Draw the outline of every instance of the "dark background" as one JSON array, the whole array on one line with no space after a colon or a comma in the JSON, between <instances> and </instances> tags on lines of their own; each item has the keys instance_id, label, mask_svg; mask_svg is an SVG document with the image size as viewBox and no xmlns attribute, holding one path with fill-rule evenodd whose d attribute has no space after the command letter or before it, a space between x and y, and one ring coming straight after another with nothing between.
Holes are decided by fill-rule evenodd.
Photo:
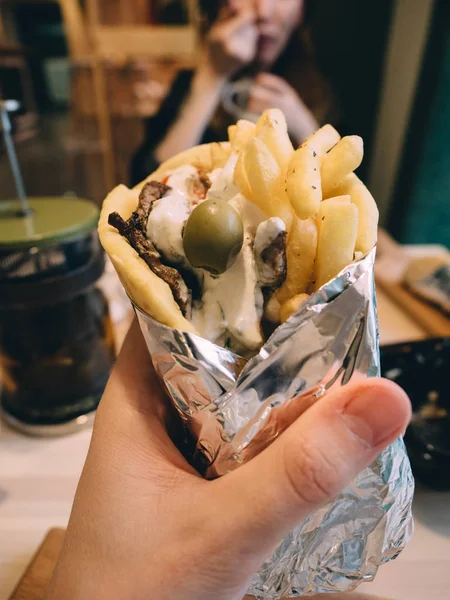
<instances>
[{"instance_id":1,"label":"dark background","mask_svg":"<svg viewBox=\"0 0 450 600\"><path fill-rule=\"evenodd\" d=\"M388 230L401 241L409 243L440 243L450 246L450 175L448 151L448 141L450 137L450 1L436 0L431 30L404 149L403 157L388 221ZM365 160L358 173L362 179L367 179L369 168L382 81L382 74L394 1L361 2L361 0L309 0L308 14L320 70L331 83L334 90L341 115L341 134L360 134L365 140ZM56 3L20 2L10 6L14 12L20 41L28 48L38 108L41 113L50 114L67 109L67 104L52 96L47 63L52 58L67 58L67 49L60 11ZM20 87L16 72L10 70L0 73L1 82L8 97L18 97ZM184 20L184 14L172 2L164 15L157 15L169 22Z\"/></svg>"}]
</instances>

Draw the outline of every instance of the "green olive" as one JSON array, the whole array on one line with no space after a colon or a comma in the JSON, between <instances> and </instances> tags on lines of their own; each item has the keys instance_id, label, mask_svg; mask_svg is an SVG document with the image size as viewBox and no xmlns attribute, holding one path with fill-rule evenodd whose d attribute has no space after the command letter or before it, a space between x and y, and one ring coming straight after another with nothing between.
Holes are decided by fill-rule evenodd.
<instances>
[{"instance_id":1,"label":"green olive","mask_svg":"<svg viewBox=\"0 0 450 600\"><path fill-rule=\"evenodd\" d=\"M183 236L183 244L186 257L192 266L204 269L216 275L225 272L235 261L243 245L243 225L240 216L234 208L224 201L216 200L206 200L200 204L193 210L186 223Z\"/></svg>"}]
</instances>

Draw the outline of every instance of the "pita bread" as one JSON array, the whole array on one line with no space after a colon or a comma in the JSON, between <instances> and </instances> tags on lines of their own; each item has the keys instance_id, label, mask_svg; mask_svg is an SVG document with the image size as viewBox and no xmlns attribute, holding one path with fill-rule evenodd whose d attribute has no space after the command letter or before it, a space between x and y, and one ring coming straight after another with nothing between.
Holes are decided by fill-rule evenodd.
<instances>
[{"instance_id":1,"label":"pita bread","mask_svg":"<svg viewBox=\"0 0 450 600\"><path fill-rule=\"evenodd\" d=\"M108 224L108 218L111 213L117 211L126 221L138 206L139 194L144 184L150 180L161 180L166 172L183 165L191 165L204 169L208 172L224 165L230 153L230 146L227 142L202 145L192 148L176 156L162 164L157 171L132 190L123 185L119 185L108 195L103 204L99 220L98 231L101 243L110 258L127 293L136 305L156 320L170 327L192 333L196 333L195 328L183 315L173 296L170 286L151 271L145 262L116 229Z\"/></svg>"}]
</instances>

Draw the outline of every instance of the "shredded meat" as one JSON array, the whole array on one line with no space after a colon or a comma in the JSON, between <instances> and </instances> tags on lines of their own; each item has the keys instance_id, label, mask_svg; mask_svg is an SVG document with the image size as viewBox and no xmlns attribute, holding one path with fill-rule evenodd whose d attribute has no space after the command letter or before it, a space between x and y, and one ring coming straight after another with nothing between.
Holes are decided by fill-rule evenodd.
<instances>
[{"instance_id":1,"label":"shredded meat","mask_svg":"<svg viewBox=\"0 0 450 600\"><path fill-rule=\"evenodd\" d=\"M161 264L161 256L152 243L147 239L142 230L135 225L132 216L129 221L125 221L116 211L109 215L108 222L110 225L117 229L120 234L127 239L130 244L139 255L146 263L153 272L170 286L175 300L179 306L184 316L189 320L191 316L191 293L183 279L175 268Z\"/></svg>"},{"instance_id":2,"label":"shredded meat","mask_svg":"<svg viewBox=\"0 0 450 600\"><path fill-rule=\"evenodd\" d=\"M200 199L206 198L207 193L211 186L211 181L207 173L202 170L198 170L198 178L194 186L193 191L194 195Z\"/></svg>"},{"instance_id":3,"label":"shredded meat","mask_svg":"<svg viewBox=\"0 0 450 600\"><path fill-rule=\"evenodd\" d=\"M287 272L286 261L286 241L287 235L285 231L281 231L278 235L261 253L260 258L263 264L263 269L260 268L260 283L266 286L275 287L280 287L285 280Z\"/></svg>"},{"instance_id":4,"label":"shredded meat","mask_svg":"<svg viewBox=\"0 0 450 600\"><path fill-rule=\"evenodd\" d=\"M150 181L145 184L139 196L139 201L138 208L133 213L131 219L134 226L144 232L146 231L147 224L149 215L152 209L153 203L157 200L161 199L171 188L163 183L156 181Z\"/></svg>"}]
</instances>

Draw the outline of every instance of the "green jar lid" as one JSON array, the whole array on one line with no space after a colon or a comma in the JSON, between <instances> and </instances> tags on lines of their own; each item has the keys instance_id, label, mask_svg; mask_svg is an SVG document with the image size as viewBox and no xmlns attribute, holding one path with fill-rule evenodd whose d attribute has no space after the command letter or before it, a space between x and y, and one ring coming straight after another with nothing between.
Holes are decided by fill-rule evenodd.
<instances>
[{"instance_id":1,"label":"green jar lid","mask_svg":"<svg viewBox=\"0 0 450 600\"><path fill-rule=\"evenodd\" d=\"M32 213L28 216L20 215L20 204L18 200L12 200L0 201L0 250L15 250L33 247L43 247L64 242L73 241L87 235L97 226L99 214L97 206L92 202L84 199L68 197L31 197L27 199Z\"/></svg>"}]
</instances>

